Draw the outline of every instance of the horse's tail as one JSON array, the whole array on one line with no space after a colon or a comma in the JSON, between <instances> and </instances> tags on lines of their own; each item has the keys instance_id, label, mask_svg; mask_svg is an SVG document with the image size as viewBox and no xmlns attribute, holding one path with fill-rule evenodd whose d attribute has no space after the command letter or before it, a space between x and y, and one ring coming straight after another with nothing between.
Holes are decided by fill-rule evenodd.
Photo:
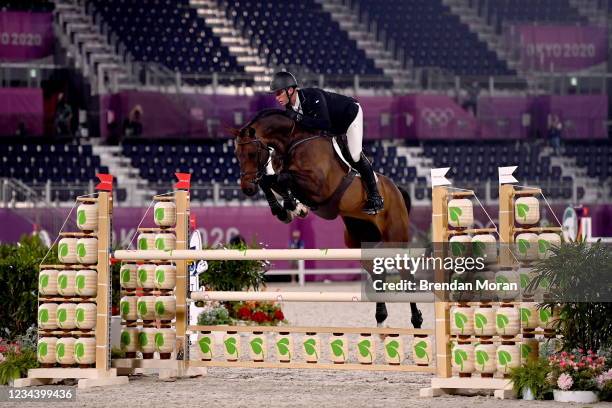
<instances>
[{"instance_id":1,"label":"horse's tail","mask_svg":"<svg viewBox=\"0 0 612 408\"><path fill-rule=\"evenodd\" d=\"M396 185L400 192L404 200L404 203L407 210L408 214L410 214L412 202L411 204L411 198L409 192L404 188L398 185Z\"/></svg>"}]
</instances>

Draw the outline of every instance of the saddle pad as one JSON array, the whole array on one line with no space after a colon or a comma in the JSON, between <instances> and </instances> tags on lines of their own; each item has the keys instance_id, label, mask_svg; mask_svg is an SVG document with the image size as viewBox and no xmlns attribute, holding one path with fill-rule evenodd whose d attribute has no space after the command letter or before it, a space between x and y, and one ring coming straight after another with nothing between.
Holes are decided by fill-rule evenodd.
<instances>
[{"instance_id":1,"label":"saddle pad","mask_svg":"<svg viewBox=\"0 0 612 408\"><path fill-rule=\"evenodd\" d=\"M344 156L342 153L341 149L336 136L332 137L332 142L336 155L348 166L349 170L353 168L349 162Z\"/></svg>"},{"instance_id":2,"label":"saddle pad","mask_svg":"<svg viewBox=\"0 0 612 408\"><path fill-rule=\"evenodd\" d=\"M349 160L346 159L342 152L342 150L337 140L337 136L332 137L332 144L336 154L346 165L349 169L349 171L352 170L350 169L355 170L353 166L350 164ZM378 183L378 174L374 171L375 178ZM357 177L361 177L361 176L357 171Z\"/></svg>"}]
</instances>

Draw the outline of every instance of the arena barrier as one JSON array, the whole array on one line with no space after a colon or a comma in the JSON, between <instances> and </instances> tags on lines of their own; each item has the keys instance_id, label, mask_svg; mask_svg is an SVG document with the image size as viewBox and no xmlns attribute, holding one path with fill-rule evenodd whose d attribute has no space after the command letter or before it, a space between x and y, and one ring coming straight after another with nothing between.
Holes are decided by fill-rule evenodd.
<instances>
[{"instance_id":1,"label":"arena barrier","mask_svg":"<svg viewBox=\"0 0 612 408\"><path fill-rule=\"evenodd\" d=\"M191 301L211 301L252 300L338 302L372 301L357 293L256 292L188 292L188 260L203 259L235 260L246 259L317 259L362 260L363 251L350 249L260 250L235 251L231 250L188 251L187 247L189 208L188 183L170 194L155 196L154 218L158 228L138 228L137 250L116 250L113 259L124 262L121 271L123 329L121 339L126 358L110 360L108 340L109 307L100 297L109 298L108 275L98 274L98 319L94 335L100 358L95 361L96 378L108 378L133 373L142 368L158 369L161 376L181 376L204 373L199 368L212 367L311 368L345 370L372 370L434 373L430 388L421 390L421 396L434 396L466 389L495 390L495 395L501 398L512 396L512 386L507 377L509 369L537 355L539 338L556 336L552 324L554 313L537 313L533 302L517 303L503 299L506 294L499 294L499 302L449 301L435 292L435 329L352 327L230 326L201 326L190 324L188 317ZM436 256L448 256L450 248L464 246L466 251L477 242L522 243L522 247L537 248L539 238L559 243L560 227L534 227L539 221L539 196L544 197L540 189L500 184L500 227L473 228L473 199L479 202L472 191L451 188L437 176L432 195L433 241L450 243L436 247ZM523 282L521 270L542 255L532 250L518 256L507 251L493 254L506 267L496 272L505 279ZM98 265L109 265L110 228L99 223ZM87 378L83 368L53 368L53 378ZM51 374L30 369L29 378L16 382L19 387L47 380ZM98 219L109 220L113 207L100 205ZM43 328L40 332L42 339L56 333ZM188 335L197 335L197 340L190 347ZM64 330L62 336L80 334ZM136 358L136 352L141 352L144 358ZM70 263L65 268L76 269Z\"/></svg>"}]
</instances>

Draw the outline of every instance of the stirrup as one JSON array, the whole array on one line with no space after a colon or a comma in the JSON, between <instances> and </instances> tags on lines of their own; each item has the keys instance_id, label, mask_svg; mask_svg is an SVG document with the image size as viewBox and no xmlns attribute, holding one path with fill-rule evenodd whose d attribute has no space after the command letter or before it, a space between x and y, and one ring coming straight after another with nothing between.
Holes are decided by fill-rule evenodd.
<instances>
[{"instance_id":1,"label":"stirrup","mask_svg":"<svg viewBox=\"0 0 612 408\"><path fill-rule=\"evenodd\" d=\"M384 202L383 198L379 196L380 197L376 197L368 198L363 208L363 212L370 215L374 215L383 210L384 208Z\"/></svg>"}]
</instances>

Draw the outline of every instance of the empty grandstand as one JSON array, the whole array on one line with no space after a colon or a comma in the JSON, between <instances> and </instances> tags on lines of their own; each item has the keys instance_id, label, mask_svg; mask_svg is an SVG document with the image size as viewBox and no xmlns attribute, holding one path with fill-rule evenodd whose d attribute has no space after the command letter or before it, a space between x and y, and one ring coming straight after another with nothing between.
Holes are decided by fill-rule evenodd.
<instances>
[{"instance_id":1,"label":"empty grandstand","mask_svg":"<svg viewBox=\"0 0 612 408\"><path fill-rule=\"evenodd\" d=\"M314 86L354 96L364 111L364 150L376 170L408 189L416 206L428 205L431 195L429 172L432 167L448 167L456 184L472 185L487 204L497 201L497 167L517 165L517 179L542 186L556 205L605 204L612 200L612 185L609 100L608 2L596 0L331 0L280 1L224 0L157 0L146 2L123 0L58 0L54 1L1 1L0 83L3 103L0 109L0 206L13 209L71 206L74 195L92 192L95 173L115 174L117 206L143 207L149 195L169 190L174 172L192 173L192 200L196 205L238 207L267 205L262 194L246 198L238 184L240 173L229 128L240 128L262 108L275 106L274 98L267 92L272 73L282 70L293 71L302 87Z\"/></svg>"}]
</instances>

